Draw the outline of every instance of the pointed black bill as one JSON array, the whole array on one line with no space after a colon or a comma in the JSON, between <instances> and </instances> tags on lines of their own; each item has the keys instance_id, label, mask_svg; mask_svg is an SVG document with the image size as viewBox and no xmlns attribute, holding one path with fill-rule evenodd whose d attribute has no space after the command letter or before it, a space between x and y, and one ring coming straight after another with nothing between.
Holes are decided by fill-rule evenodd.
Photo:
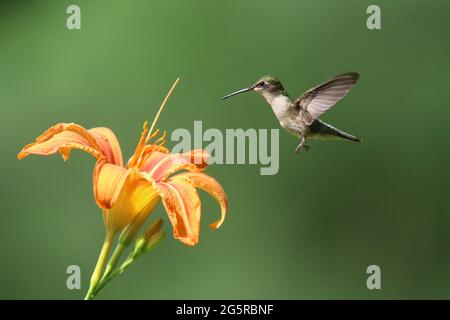
<instances>
[{"instance_id":1,"label":"pointed black bill","mask_svg":"<svg viewBox=\"0 0 450 320\"><path fill-rule=\"evenodd\" d=\"M251 91L254 89L251 87L247 88L245 88L232 93L225 96L220 99L223 100L228 98L239 94L242 93L250 91Z\"/></svg>"}]
</instances>

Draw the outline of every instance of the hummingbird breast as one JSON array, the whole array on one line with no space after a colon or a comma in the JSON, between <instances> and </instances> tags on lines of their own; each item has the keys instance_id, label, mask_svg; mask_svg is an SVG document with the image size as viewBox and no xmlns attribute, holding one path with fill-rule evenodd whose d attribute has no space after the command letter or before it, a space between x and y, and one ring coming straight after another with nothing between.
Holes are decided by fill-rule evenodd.
<instances>
[{"instance_id":1,"label":"hummingbird breast","mask_svg":"<svg viewBox=\"0 0 450 320\"><path fill-rule=\"evenodd\" d=\"M305 135L307 135L309 131L308 127L301 117L298 114L291 117L286 118L282 121L280 121L281 126L287 131L292 134L296 136L300 134Z\"/></svg>"},{"instance_id":2,"label":"hummingbird breast","mask_svg":"<svg viewBox=\"0 0 450 320\"><path fill-rule=\"evenodd\" d=\"M283 118L286 117L289 112L289 109L291 109L293 103L289 97L282 95L274 95L276 96L265 97L267 101L271 106L276 116L280 121L282 117Z\"/></svg>"},{"instance_id":3,"label":"hummingbird breast","mask_svg":"<svg viewBox=\"0 0 450 320\"><path fill-rule=\"evenodd\" d=\"M269 102L275 115L279 121L281 126L287 131L293 135L297 136L301 133L306 133L307 128L306 124L301 117L299 112L295 110L292 100L287 96L283 95L279 95L271 98Z\"/></svg>"}]
</instances>

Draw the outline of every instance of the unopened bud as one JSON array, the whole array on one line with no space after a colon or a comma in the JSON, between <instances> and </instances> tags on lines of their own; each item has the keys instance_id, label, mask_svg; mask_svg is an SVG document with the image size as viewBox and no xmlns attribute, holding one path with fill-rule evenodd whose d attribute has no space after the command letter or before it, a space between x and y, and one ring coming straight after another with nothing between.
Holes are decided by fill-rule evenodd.
<instances>
[{"instance_id":1,"label":"unopened bud","mask_svg":"<svg viewBox=\"0 0 450 320\"><path fill-rule=\"evenodd\" d=\"M145 252L149 252L150 250L154 249L155 246L160 243L163 238L164 238L165 234L164 230L159 230L158 232L151 237L144 248Z\"/></svg>"},{"instance_id":2,"label":"unopened bud","mask_svg":"<svg viewBox=\"0 0 450 320\"><path fill-rule=\"evenodd\" d=\"M156 234L162 229L163 223L164 221L160 218L157 219L151 223L145 232L143 236L147 241L147 242Z\"/></svg>"},{"instance_id":3,"label":"unopened bud","mask_svg":"<svg viewBox=\"0 0 450 320\"><path fill-rule=\"evenodd\" d=\"M164 232L162 229L163 223L162 219L158 218L150 224L146 231L136 240L132 255L135 257L155 246L164 236Z\"/></svg>"}]
</instances>

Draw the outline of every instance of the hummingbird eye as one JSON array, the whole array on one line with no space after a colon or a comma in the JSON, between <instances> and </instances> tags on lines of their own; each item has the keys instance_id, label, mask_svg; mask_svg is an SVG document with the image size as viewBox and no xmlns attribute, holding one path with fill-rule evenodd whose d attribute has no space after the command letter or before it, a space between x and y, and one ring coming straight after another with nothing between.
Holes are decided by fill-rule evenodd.
<instances>
[{"instance_id":1,"label":"hummingbird eye","mask_svg":"<svg viewBox=\"0 0 450 320\"><path fill-rule=\"evenodd\" d=\"M259 82L258 85L259 87L263 87L265 84L265 82L263 81Z\"/></svg>"}]
</instances>

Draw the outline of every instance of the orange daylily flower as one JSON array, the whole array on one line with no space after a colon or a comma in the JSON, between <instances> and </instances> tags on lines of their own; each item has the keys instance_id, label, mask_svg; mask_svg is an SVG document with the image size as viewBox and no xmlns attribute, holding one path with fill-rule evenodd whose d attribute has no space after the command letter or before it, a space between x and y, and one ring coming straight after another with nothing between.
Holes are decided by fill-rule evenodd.
<instances>
[{"instance_id":1,"label":"orange daylily flower","mask_svg":"<svg viewBox=\"0 0 450 320\"><path fill-rule=\"evenodd\" d=\"M227 210L227 197L220 184L213 178L201 172L206 168L208 155L204 150L196 150L181 154L172 154L164 146L164 136L150 144L152 139L156 139L159 130L149 136L146 122L141 137L133 156L124 167L120 145L114 133L109 128L94 128L88 130L74 123L60 123L51 127L32 143L25 146L17 156L20 160L32 154L46 156L59 152L65 161L69 158L71 149L80 149L89 153L97 160L93 174L93 186L96 203L102 209L106 232L114 235L128 226L130 241L161 199L173 228L174 237L187 245L193 246L199 241L201 204L196 188L204 189L215 198L221 207L221 217L210 226L215 230L223 223ZM187 171L174 175L181 170Z\"/></svg>"},{"instance_id":2,"label":"orange daylily flower","mask_svg":"<svg viewBox=\"0 0 450 320\"><path fill-rule=\"evenodd\" d=\"M174 237L187 245L192 246L198 243L200 230L201 204L196 188L202 189L210 193L217 201L221 208L221 217L210 226L216 230L224 221L228 204L226 195L221 186L216 180L202 172L206 168L209 155L204 150L194 150L188 153L172 154L164 147L165 133L158 139L159 130L152 131L164 107L180 79L178 77L164 99L150 129L145 121L143 131L134 153L125 166L121 149L115 134L109 128L94 128L88 130L77 124L71 123L60 123L51 127L38 137L35 142L27 145L19 152L18 158L22 159L32 154L45 156L60 153L65 161L69 158L71 150L75 148L88 152L97 160L93 173L93 191L96 202L102 210L106 234L97 263L93 272L85 299L92 299L111 278L120 273L140 255L152 249L164 236L161 220L155 221L136 242L135 248L124 262L117 268L122 252L126 249L161 199L173 228ZM115 238L120 231L121 233L115 249L106 265L107 260ZM182 169L182 173L175 174Z\"/></svg>"}]
</instances>

